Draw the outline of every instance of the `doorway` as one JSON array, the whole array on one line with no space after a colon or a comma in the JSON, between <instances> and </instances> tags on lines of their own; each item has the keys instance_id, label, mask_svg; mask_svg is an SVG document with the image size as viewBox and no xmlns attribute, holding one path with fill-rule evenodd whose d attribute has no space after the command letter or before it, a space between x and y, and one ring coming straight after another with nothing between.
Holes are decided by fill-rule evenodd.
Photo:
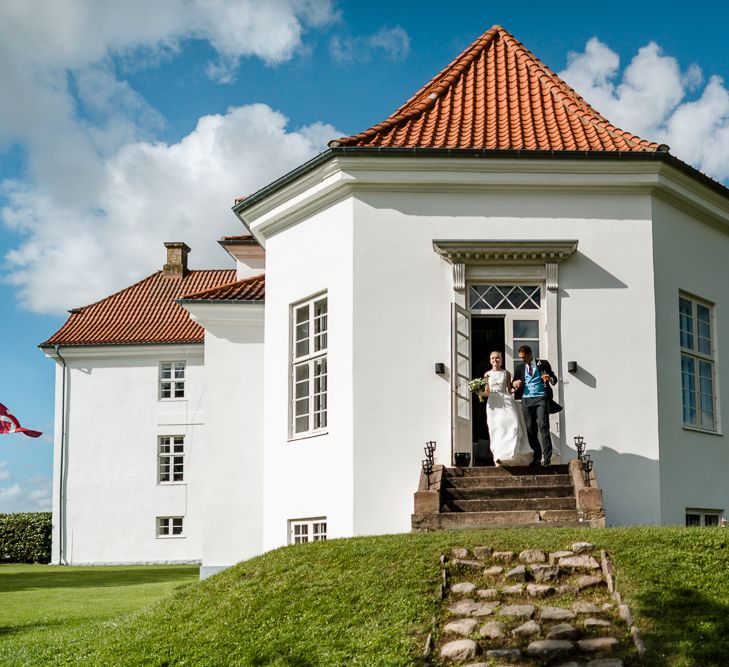
<instances>
[{"instance_id":1,"label":"doorway","mask_svg":"<svg viewBox=\"0 0 729 667\"><path fill-rule=\"evenodd\" d=\"M484 316L472 315L471 368L473 378L482 377L491 366L489 358L492 351L500 351L504 356L505 352L505 316ZM473 466L493 466L494 462L491 454L489 434L486 417L486 404L479 401L475 393L472 397L472 422Z\"/></svg>"}]
</instances>

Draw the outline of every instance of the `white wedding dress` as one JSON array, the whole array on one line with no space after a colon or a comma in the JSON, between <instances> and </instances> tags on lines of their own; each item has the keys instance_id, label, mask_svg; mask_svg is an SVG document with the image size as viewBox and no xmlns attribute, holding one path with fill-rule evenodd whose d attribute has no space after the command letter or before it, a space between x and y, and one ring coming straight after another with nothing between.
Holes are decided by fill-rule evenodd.
<instances>
[{"instance_id":1,"label":"white wedding dress","mask_svg":"<svg viewBox=\"0 0 729 667\"><path fill-rule=\"evenodd\" d=\"M503 370L497 371L491 370L486 373L490 391L487 403L487 420L490 438L490 447L495 463L515 466L528 465L532 462L534 454L529 445L521 407L512 397L506 385L507 373Z\"/></svg>"}]
</instances>

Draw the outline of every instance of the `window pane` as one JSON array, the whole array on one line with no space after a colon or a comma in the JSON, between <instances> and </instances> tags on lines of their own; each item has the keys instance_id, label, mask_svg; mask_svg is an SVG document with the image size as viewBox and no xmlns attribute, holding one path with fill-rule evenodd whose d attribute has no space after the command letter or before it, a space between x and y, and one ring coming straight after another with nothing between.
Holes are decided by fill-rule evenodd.
<instances>
[{"instance_id":1,"label":"window pane","mask_svg":"<svg viewBox=\"0 0 729 667\"><path fill-rule=\"evenodd\" d=\"M540 357L540 346L538 340L526 339L514 339L513 344L514 350L516 354L520 346L526 344L531 348L533 357L536 359ZM521 362L516 355L515 361L515 365Z\"/></svg>"},{"instance_id":2,"label":"window pane","mask_svg":"<svg viewBox=\"0 0 729 667\"><path fill-rule=\"evenodd\" d=\"M696 424L696 407L695 365L694 359L682 354L681 363L682 397L683 413L683 422L686 424Z\"/></svg>"},{"instance_id":3,"label":"window pane","mask_svg":"<svg viewBox=\"0 0 729 667\"><path fill-rule=\"evenodd\" d=\"M161 390L161 398L170 398L171 396L171 387L169 383L167 383L162 385Z\"/></svg>"},{"instance_id":4,"label":"window pane","mask_svg":"<svg viewBox=\"0 0 729 667\"><path fill-rule=\"evenodd\" d=\"M172 364L168 362L161 363L160 371L160 375L161 379L170 379L172 376Z\"/></svg>"},{"instance_id":5,"label":"window pane","mask_svg":"<svg viewBox=\"0 0 729 667\"><path fill-rule=\"evenodd\" d=\"M295 433L301 433L305 432L309 430L309 419L308 414L307 416L295 417Z\"/></svg>"},{"instance_id":6,"label":"window pane","mask_svg":"<svg viewBox=\"0 0 729 667\"><path fill-rule=\"evenodd\" d=\"M172 535L178 535L182 534L182 518L172 518Z\"/></svg>"},{"instance_id":7,"label":"window pane","mask_svg":"<svg viewBox=\"0 0 729 667\"><path fill-rule=\"evenodd\" d=\"M705 354L709 355L712 353L711 344L711 335L710 312L709 308L701 304L697 304L697 320L698 348L699 352Z\"/></svg>"},{"instance_id":8,"label":"window pane","mask_svg":"<svg viewBox=\"0 0 729 667\"><path fill-rule=\"evenodd\" d=\"M688 299L680 298L679 303L680 338L681 347L688 349L693 349L694 345L693 338L693 327L692 304Z\"/></svg>"},{"instance_id":9,"label":"window pane","mask_svg":"<svg viewBox=\"0 0 729 667\"><path fill-rule=\"evenodd\" d=\"M686 527L697 526L701 526L701 515L693 513L686 513Z\"/></svg>"},{"instance_id":10,"label":"window pane","mask_svg":"<svg viewBox=\"0 0 729 667\"><path fill-rule=\"evenodd\" d=\"M308 414L309 410L309 401L308 397L301 399L297 399L295 402L295 413L296 417Z\"/></svg>"},{"instance_id":11,"label":"window pane","mask_svg":"<svg viewBox=\"0 0 729 667\"><path fill-rule=\"evenodd\" d=\"M713 386L713 373L712 364L704 361L699 361L699 381L701 413L701 424L702 428L714 429L714 424Z\"/></svg>"},{"instance_id":12,"label":"window pane","mask_svg":"<svg viewBox=\"0 0 729 667\"><path fill-rule=\"evenodd\" d=\"M296 309L296 323L299 324L303 322L307 322L309 318L309 308L308 304Z\"/></svg>"},{"instance_id":13,"label":"window pane","mask_svg":"<svg viewBox=\"0 0 729 667\"><path fill-rule=\"evenodd\" d=\"M521 339L527 338L539 339L539 320L514 320L513 325L513 335L514 339Z\"/></svg>"},{"instance_id":14,"label":"window pane","mask_svg":"<svg viewBox=\"0 0 729 667\"><path fill-rule=\"evenodd\" d=\"M184 362L176 362L175 365L175 378L178 379L183 379L185 375L185 366Z\"/></svg>"},{"instance_id":15,"label":"window pane","mask_svg":"<svg viewBox=\"0 0 729 667\"><path fill-rule=\"evenodd\" d=\"M708 513L704 515L704 525L708 527L715 527L719 525L719 518L718 514L708 514Z\"/></svg>"}]
</instances>

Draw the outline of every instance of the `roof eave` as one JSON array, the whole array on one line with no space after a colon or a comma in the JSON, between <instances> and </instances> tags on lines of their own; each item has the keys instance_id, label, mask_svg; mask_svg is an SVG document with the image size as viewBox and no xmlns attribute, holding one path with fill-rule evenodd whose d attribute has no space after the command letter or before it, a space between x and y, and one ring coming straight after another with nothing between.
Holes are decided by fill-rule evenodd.
<instances>
[{"instance_id":1,"label":"roof eave","mask_svg":"<svg viewBox=\"0 0 729 667\"><path fill-rule=\"evenodd\" d=\"M66 342L52 343L45 342L36 346L42 350L54 350L58 348L64 349L69 348L113 347L136 346L184 345L198 344L200 345L204 344L204 340L198 339L179 339L181 340L159 341L136 341L114 342L86 342L64 343Z\"/></svg>"},{"instance_id":2,"label":"roof eave","mask_svg":"<svg viewBox=\"0 0 729 667\"><path fill-rule=\"evenodd\" d=\"M226 304L264 304L266 300L262 299L243 300L235 299L179 299L175 302L181 305L188 304L214 303L219 304L225 303Z\"/></svg>"},{"instance_id":3,"label":"roof eave","mask_svg":"<svg viewBox=\"0 0 729 667\"><path fill-rule=\"evenodd\" d=\"M447 157L493 159L544 159L630 161L660 161L665 162L721 195L729 199L729 188L708 176L666 151L597 151L593 150L575 151L504 149L455 148L381 147L359 146L336 146L330 148L249 196L232 209L243 222L243 213L267 197L282 189L290 183L310 172L327 161L337 156L378 155L384 157Z\"/></svg>"}]
</instances>

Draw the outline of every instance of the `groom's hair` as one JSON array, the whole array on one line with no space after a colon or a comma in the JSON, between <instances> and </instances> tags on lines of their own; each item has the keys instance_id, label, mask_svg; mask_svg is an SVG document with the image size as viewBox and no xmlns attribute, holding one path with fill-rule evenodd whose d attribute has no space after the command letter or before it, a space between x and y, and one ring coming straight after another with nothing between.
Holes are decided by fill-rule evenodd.
<instances>
[{"instance_id":1,"label":"groom's hair","mask_svg":"<svg viewBox=\"0 0 729 667\"><path fill-rule=\"evenodd\" d=\"M523 345L518 348L518 353L522 353L522 352L528 355L531 355L532 353L531 347L527 345Z\"/></svg>"}]
</instances>

